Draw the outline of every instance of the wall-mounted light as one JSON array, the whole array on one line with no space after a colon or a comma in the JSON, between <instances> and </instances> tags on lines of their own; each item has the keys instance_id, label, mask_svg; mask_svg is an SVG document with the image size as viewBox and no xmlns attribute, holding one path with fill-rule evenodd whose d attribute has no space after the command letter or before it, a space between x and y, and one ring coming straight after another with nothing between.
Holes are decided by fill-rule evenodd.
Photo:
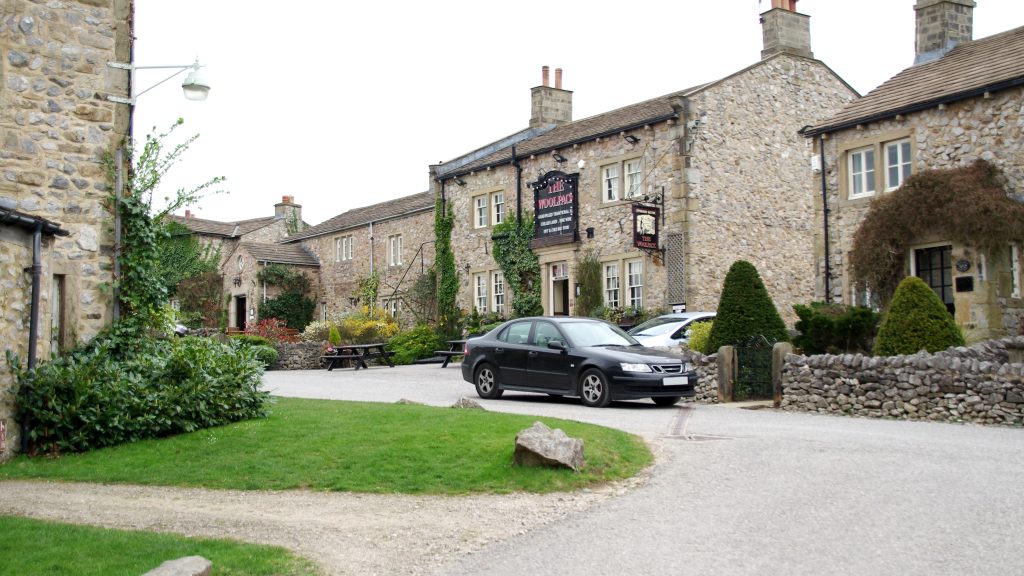
<instances>
[{"instance_id":1,"label":"wall-mounted light","mask_svg":"<svg viewBox=\"0 0 1024 576\"><path fill-rule=\"evenodd\" d=\"M233 283L235 287L240 287L242 282L240 275L233 278Z\"/></svg>"},{"instance_id":2,"label":"wall-mounted light","mask_svg":"<svg viewBox=\"0 0 1024 576\"><path fill-rule=\"evenodd\" d=\"M130 80L129 84L131 92L128 98L108 95L108 100L134 106L137 97L143 94L187 70L191 70L182 84L183 93L186 99L196 101L206 100L210 90L210 84L203 76L200 69L205 66L200 64L197 58L193 64L175 65L139 66L133 63L107 62L108 67L129 70ZM177 71L163 80L141 91L136 92L135 72L141 69L173 69Z\"/></svg>"},{"instance_id":3,"label":"wall-mounted light","mask_svg":"<svg viewBox=\"0 0 1024 576\"><path fill-rule=\"evenodd\" d=\"M639 138L633 135L629 134L624 134L623 137L629 144L633 145L637 144L640 140Z\"/></svg>"},{"instance_id":4,"label":"wall-mounted light","mask_svg":"<svg viewBox=\"0 0 1024 576\"><path fill-rule=\"evenodd\" d=\"M578 297L580 296L581 292L580 284L579 283L575 283L575 296Z\"/></svg>"},{"instance_id":5,"label":"wall-mounted light","mask_svg":"<svg viewBox=\"0 0 1024 576\"><path fill-rule=\"evenodd\" d=\"M579 160L577 165L579 170L583 170L586 164L586 161L582 159L580 160Z\"/></svg>"},{"instance_id":6,"label":"wall-mounted light","mask_svg":"<svg viewBox=\"0 0 1024 576\"><path fill-rule=\"evenodd\" d=\"M462 265L464 272L468 273L471 267L469 263L467 262Z\"/></svg>"},{"instance_id":7,"label":"wall-mounted light","mask_svg":"<svg viewBox=\"0 0 1024 576\"><path fill-rule=\"evenodd\" d=\"M249 310L249 317L250 319L254 319L255 317L255 307L253 306L251 306Z\"/></svg>"},{"instance_id":8,"label":"wall-mounted light","mask_svg":"<svg viewBox=\"0 0 1024 576\"><path fill-rule=\"evenodd\" d=\"M589 240L590 239L594 238L595 234L595 228L593 227L588 227L584 230L586 230L586 236Z\"/></svg>"},{"instance_id":9,"label":"wall-mounted light","mask_svg":"<svg viewBox=\"0 0 1024 576\"><path fill-rule=\"evenodd\" d=\"M553 154L553 159L558 163L562 163L566 162L567 159L563 156L556 152L554 153Z\"/></svg>"},{"instance_id":10,"label":"wall-mounted light","mask_svg":"<svg viewBox=\"0 0 1024 576\"><path fill-rule=\"evenodd\" d=\"M348 297L348 300L350 307L355 307L359 302L359 297Z\"/></svg>"},{"instance_id":11,"label":"wall-mounted light","mask_svg":"<svg viewBox=\"0 0 1024 576\"><path fill-rule=\"evenodd\" d=\"M465 186L466 184L465 180L461 179L461 178L457 176L454 178L454 182L458 185L461 186Z\"/></svg>"}]
</instances>

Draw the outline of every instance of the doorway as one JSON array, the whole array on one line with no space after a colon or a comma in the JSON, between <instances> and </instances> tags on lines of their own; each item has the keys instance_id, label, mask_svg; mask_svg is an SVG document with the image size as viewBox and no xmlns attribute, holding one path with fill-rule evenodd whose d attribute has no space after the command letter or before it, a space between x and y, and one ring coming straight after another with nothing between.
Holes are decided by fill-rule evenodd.
<instances>
[{"instance_id":1,"label":"doorway","mask_svg":"<svg viewBox=\"0 0 1024 576\"><path fill-rule=\"evenodd\" d=\"M235 296L235 327L241 330L245 330L246 316L246 299L245 295Z\"/></svg>"},{"instance_id":2,"label":"doorway","mask_svg":"<svg viewBox=\"0 0 1024 576\"><path fill-rule=\"evenodd\" d=\"M947 245L922 249L918 249L914 251L915 274L931 287L943 302L951 315L955 312L951 264L952 258L952 246Z\"/></svg>"},{"instance_id":3,"label":"doorway","mask_svg":"<svg viewBox=\"0 0 1024 576\"><path fill-rule=\"evenodd\" d=\"M551 264L551 314L555 316L569 316L569 288L568 267L565 261Z\"/></svg>"}]
</instances>

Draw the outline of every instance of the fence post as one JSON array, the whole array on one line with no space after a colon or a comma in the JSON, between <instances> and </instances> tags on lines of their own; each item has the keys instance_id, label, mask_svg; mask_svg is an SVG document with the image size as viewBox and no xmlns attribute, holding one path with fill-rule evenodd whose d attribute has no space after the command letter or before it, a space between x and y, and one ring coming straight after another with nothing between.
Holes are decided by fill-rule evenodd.
<instances>
[{"instance_id":1,"label":"fence post","mask_svg":"<svg viewBox=\"0 0 1024 576\"><path fill-rule=\"evenodd\" d=\"M782 380L782 371L786 354L793 353L793 345L787 342L778 342L773 345L772 354L772 375L773 397L773 405L776 409L781 406L783 385Z\"/></svg>"},{"instance_id":2,"label":"fence post","mask_svg":"<svg viewBox=\"0 0 1024 576\"><path fill-rule=\"evenodd\" d=\"M734 346L723 346L718 349L717 356L718 378L718 402L733 402L733 386L737 368L737 360Z\"/></svg>"}]
</instances>

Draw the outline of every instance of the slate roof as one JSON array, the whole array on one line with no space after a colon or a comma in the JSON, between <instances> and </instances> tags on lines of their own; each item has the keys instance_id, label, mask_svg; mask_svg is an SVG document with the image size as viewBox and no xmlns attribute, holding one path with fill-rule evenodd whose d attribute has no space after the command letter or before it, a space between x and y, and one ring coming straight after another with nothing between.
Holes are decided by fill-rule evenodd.
<instances>
[{"instance_id":1,"label":"slate roof","mask_svg":"<svg viewBox=\"0 0 1024 576\"><path fill-rule=\"evenodd\" d=\"M905 69L862 98L851 103L824 124L806 129L802 132L808 136L840 130L866 123L935 107L941 104L978 96L988 92L1024 85L1024 26L978 40L961 43L940 58Z\"/></svg>"},{"instance_id":2,"label":"slate roof","mask_svg":"<svg viewBox=\"0 0 1024 576\"><path fill-rule=\"evenodd\" d=\"M285 245L281 244L253 243L243 242L238 246L245 250L258 261L273 263L308 266L319 267L319 260L310 252L300 245L296 244Z\"/></svg>"},{"instance_id":3,"label":"slate roof","mask_svg":"<svg viewBox=\"0 0 1024 576\"><path fill-rule=\"evenodd\" d=\"M281 243L291 243L310 238L333 233L365 225L371 222L377 222L417 212L434 209L435 197L432 192L427 191L347 211L315 226L308 228L297 234L282 240Z\"/></svg>"},{"instance_id":4,"label":"slate roof","mask_svg":"<svg viewBox=\"0 0 1024 576\"><path fill-rule=\"evenodd\" d=\"M276 220L274 216L233 222L223 222L192 217L186 217L175 215L169 215L168 218L185 226L194 233L199 234L232 238L257 230L271 224Z\"/></svg>"}]
</instances>

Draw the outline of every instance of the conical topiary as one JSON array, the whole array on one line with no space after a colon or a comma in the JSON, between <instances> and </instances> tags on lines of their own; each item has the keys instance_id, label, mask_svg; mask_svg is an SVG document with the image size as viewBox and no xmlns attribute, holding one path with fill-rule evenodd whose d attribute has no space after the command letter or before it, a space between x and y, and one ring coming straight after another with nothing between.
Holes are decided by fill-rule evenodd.
<instances>
[{"instance_id":1,"label":"conical topiary","mask_svg":"<svg viewBox=\"0 0 1024 576\"><path fill-rule=\"evenodd\" d=\"M895 292L888 311L884 315L874 346L874 354L878 356L887 356L913 354L923 350L934 352L965 344L962 333L940 298L923 280L915 276L908 276L901 281Z\"/></svg>"},{"instance_id":2,"label":"conical topiary","mask_svg":"<svg viewBox=\"0 0 1024 576\"><path fill-rule=\"evenodd\" d=\"M757 335L763 336L770 342L789 341L787 330L756 269L750 262L739 260L732 265L725 279L718 308L709 339L708 348L714 354L721 346L734 345Z\"/></svg>"},{"instance_id":3,"label":"conical topiary","mask_svg":"<svg viewBox=\"0 0 1024 576\"><path fill-rule=\"evenodd\" d=\"M331 323L329 329L328 336L328 340L331 345L337 346L341 344L341 336L337 326L333 323Z\"/></svg>"}]
</instances>

